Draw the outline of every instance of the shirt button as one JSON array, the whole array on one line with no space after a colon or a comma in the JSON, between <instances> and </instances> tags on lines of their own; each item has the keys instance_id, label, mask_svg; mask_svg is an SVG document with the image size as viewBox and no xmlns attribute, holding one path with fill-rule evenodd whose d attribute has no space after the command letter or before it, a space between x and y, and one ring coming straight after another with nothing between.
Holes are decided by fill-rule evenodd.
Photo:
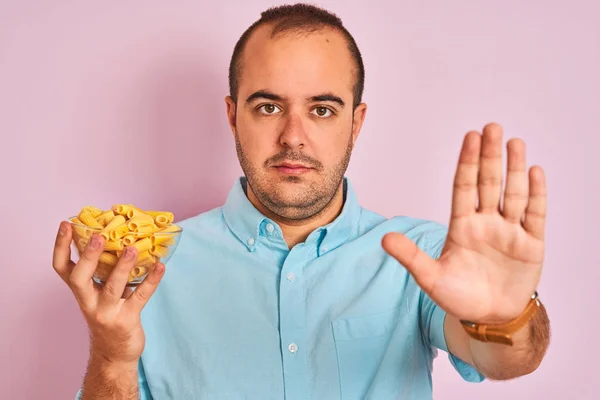
<instances>
[{"instance_id":1,"label":"shirt button","mask_svg":"<svg viewBox=\"0 0 600 400\"><path fill-rule=\"evenodd\" d=\"M326 253L328 250L329 249L325 246L324 245L321 249L322 254L323 253Z\"/></svg>"},{"instance_id":2,"label":"shirt button","mask_svg":"<svg viewBox=\"0 0 600 400\"><path fill-rule=\"evenodd\" d=\"M273 225L269 223L266 227L266 228L269 233L273 233L274 231L274 227Z\"/></svg>"},{"instance_id":3,"label":"shirt button","mask_svg":"<svg viewBox=\"0 0 600 400\"><path fill-rule=\"evenodd\" d=\"M291 343L288 347L288 350L292 353L293 353L297 352L298 348L298 347L295 343Z\"/></svg>"},{"instance_id":4,"label":"shirt button","mask_svg":"<svg viewBox=\"0 0 600 400\"><path fill-rule=\"evenodd\" d=\"M295 280L295 274L293 272L289 272L287 275L287 280L291 282Z\"/></svg>"},{"instance_id":5,"label":"shirt button","mask_svg":"<svg viewBox=\"0 0 600 400\"><path fill-rule=\"evenodd\" d=\"M247 241L248 245L253 246L255 242L255 239L253 238L249 238Z\"/></svg>"}]
</instances>

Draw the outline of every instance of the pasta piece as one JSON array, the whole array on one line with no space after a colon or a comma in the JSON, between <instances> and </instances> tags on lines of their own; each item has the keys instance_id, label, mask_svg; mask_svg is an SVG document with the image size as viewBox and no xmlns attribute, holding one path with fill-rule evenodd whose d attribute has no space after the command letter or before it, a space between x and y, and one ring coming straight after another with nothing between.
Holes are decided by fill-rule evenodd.
<instances>
[{"instance_id":1,"label":"pasta piece","mask_svg":"<svg viewBox=\"0 0 600 400\"><path fill-rule=\"evenodd\" d=\"M151 238L153 246L161 245L164 246L169 246L173 245L175 242L171 234L156 234L151 237Z\"/></svg>"},{"instance_id":2,"label":"pasta piece","mask_svg":"<svg viewBox=\"0 0 600 400\"><path fill-rule=\"evenodd\" d=\"M120 239L126 235L129 231L126 223L110 231L109 234L110 240L116 241Z\"/></svg>"},{"instance_id":3,"label":"pasta piece","mask_svg":"<svg viewBox=\"0 0 600 400\"><path fill-rule=\"evenodd\" d=\"M128 277L128 282L130 283L141 278L142 278L148 274L151 269L150 267L140 266L133 268Z\"/></svg>"},{"instance_id":4,"label":"pasta piece","mask_svg":"<svg viewBox=\"0 0 600 400\"><path fill-rule=\"evenodd\" d=\"M79 238L79 239L75 241L75 245L79 253L83 253L87 245L88 242L89 241L83 238Z\"/></svg>"},{"instance_id":5,"label":"pasta piece","mask_svg":"<svg viewBox=\"0 0 600 400\"><path fill-rule=\"evenodd\" d=\"M152 238L153 245L159 245L170 246L175 243L173 233L178 232L182 229L175 225L169 225L163 228L162 228L155 233Z\"/></svg>"},{"instance_id":6,"label":"pasta piece","mask_svg":"<svg viewBox=\"0 0 600 400\"><path fill-rule=\"evenodd\" d=\"M115 254L107 252L104 252L100 255L99 262L106 264L110 266L114 266L118 262L118 258Z\"/></svg>"},{"instance_id":7,"label":"pasta piece","mask_svg":"<svg viewBox=\"0 0 600 400\"><path fill-rule=\"evenodd\" d=\"M148 273L150 269L144 266L136 266L131 270L130 275L135 278L136 277L140 277Z\"/></svg>"},{"instance_id":8,"label":"pasta piece","mask_svg":"<svg viewBox=\"0 0 600 400\"><path fill-rule=\"evenodd\" d=\"M86 210L82 210L79 214L78 217L79 219L83 224L92 228L98 229L102 229L104 227L100 224L96 220L90 212Z\"/></svg>"},{"instance_id":9,"label":"pasta piece","mask_svg":"<svg viewBox=\"0 0 600 400\"><path fill-rule=\"evenodd\" d=\"M73 229L75 236L78 236L82 238L89 238L93 235L93 231L85 226L77 217L71 219L71 222L77 225L73 225Z\"/></svg>"},{"instance_id":10,"label":"pasta piece","mask_svg":"<svg viewBox=\"0 0 600 400\"><path fill-rule=\"evenodd\" d=\"M96 207L92 206L87 206L82 209L86 211L87 211L95 218L96 218L102 214L103 212L102 210Z\"/></svg>"},{"instance_id":11,"label":"pasta piece","mask_svg":"<svg viewBox=\"0 0 600 400\"><path fill-rule=\"evenodd\" d=\"M137 238L133 235L129 234L130 235L127 235L122 238L122 242L124 246L129 246L136 242Z\"/></svg>"},{"instance_id":12,"label":"pasta piece","mask_svg":"<svg viewBox=\"0 0 600 400\"><path fill-rule=\"evenodd\" d=\"M156 225L153 224L151 225L140 226L135 229L135 232L138 238L142 238L151 236L158 228Z\"/></svg>"},{"instance_id":13,"label":"pasta piece","mask_svg":"<svg viewBox=\"0 0 600 400\"><path fill-rule=\"evenodd\" d=\"M146 252L152 248L152 242L150 238L145 238L135 242L132 246L136 248L138 250L138 254L140 254L146 251Z\"/></svg>"},{"instance_id":14,"label":"pasta piece","mask_svg":"<svg viewBox=\"0 0 600 400\"><path fill-rule=\"evenodd\" d=\"M162 216L157 216L155 220L156 225L160 228L164 227L168 225L168 223L166 219L166 217Z\"/></svg>"},{"instance_id":15,"label":"pasta piece","mask_svg":"<svg viewBox=\"0 0 600 400\"><path fill-rule=\"evenodd\" d=\"M156 258L151 254L147 251L143 251L138 254L138 257L136 265L152 265L156 262Z\"/></svg>"},{"instance_id":16,"label":"pasta piece","mask_svg":"<svg viewBox=\"0 0 600 400\"><path fill-rule=\"evenodd\" d=\"M102 263L99 262L96 269L94 273L95 276L100 279L105 281L109 276L111 273L113 269L113 267L106 264Z\"/></svg>"},{"instance_id":17,"label":"pasta piece","mask_svg":"<svg viewBox=\"0 0 600 400\"><path fill-rule=\"evenodd\" d=\"M121 215L117 215L104 227L103 232L109 232L124 224L126 224L126 219L125 217Z\"/></svg>"},{"instance_id":18,"label":"pasta piece","mask_svg":"<svg viewBox=\"0 0 600 400\"><path fill-rule=\"evenodd\" d=\"M127 217L130 219L132 219L138 216L148 216L145 212L138 208L132 206L132 208L128 209L127 212Z\"/></svg>"},{"instance_id":19,"label":"pasta piece","mask_svg":"<svg viewBox=\"0 0 600 400\"><path fill-rule=\"evenodd\" d=\"M159 258L166 258L169 252L169 248L165 246L159 245L154 245L150 251L150 255L151 254Z\"/></svg>"},{"instance_id":20,"label":"pasta piece","mask_svg":"<svg viewBox=\"0 0 600 400\"><path fill-rule=\"evenodd\" d=\"M165 219L161 218L161 221L167 221L165 225L170 224L174 221L174 214L170 212L162 211L145 211L145 213L151 216L156 220L158 226L158 218L160 217L164 217Z\"/></svg>"},{"instance_id":21,"label":"pasta piece","mask_svg":"<svg viewBox=\"0 0 600 400\"><path fill-rule=\"evenodd\" d=\"M112 211L117 215L126 215L126 214L127 208L126 210L127 205L123 204L114 204L111 208Z\"/></svg>"},{"instance_id":22,"label":"pasta piece","mask_svg":"<svg viewBox=\"0 0 600 400\"><path fill-rule=\"evenodd\" d=\"M153 218L147 215L138 215L128 221L128 228L132 231L136 231L139 227L143 226L154 225L154 221Z\"/></svg>"},{"instance_id":23,"label":"pasta piece","mask_svg":"<svg viewBox=\"0 0 600 400\"><path fill-rule=\"evenodd\" d=\"M102 230L100 234L103 236L106 241L111 240L116 241L125 234L122 227L125 226L126 221L124 216L118 215L113 218ZM124 233L120 237L117 233ZM120 230L116 233L113 232Z\"/></svg>"},{"instance_id":24,"label":"pasta piece","mask_svg":"<svg viewBox=\"0 0 600 400\"><path fill-rule=\"evenodd\" d=\"M172 224L170 225L160 229L157 233L159 232L163 233L172 232L177 232L181 231L181 228L176 225L172 225Z\"/></svg>"},{"instance_id":25,"label":"pasta piece","mask_svg":"<svg viewBox=\"0 0 600 400\"><path fill-rule=\"evenodd\" d=\"M110 251L123 250L124 248L124 244L123 246L122 240L109 240L105 242L105 245L104 250L106 251Z\"/></svg>"},{"instance_id":26,"label":"pasta piece","mask_svg":"<svg viewBox=\"0 0 600 400\"><path fill-rule=\"evenodd\" d=\"M130 204L116 204L118 205L113 205L112 210L119 215L125 216L129 218L130 218L128 213L133 210L140 210Z\"/></svg>"},{"instance_id":27,"label":"pasta piece","mask_svg":"<svg viewBox=\"0 0 600 400\"><path fill-rule=\"evenodd\" d=\"M160 216L155 217L156 225L159 227L166 227L169 223L167 217L163 215L158 215Z\"/></svg>"},{"instance_id":28,"label":"pasta piece","mask_svg":"<svg viewBox=\"0 0 600 400\"><path fill-rule=\"evenodd\" d=\"M101 225L105 227L106 226L115 218L115 215L113 211L107 211L96 217L96 219Z\"/></svg>"}]
</instances>

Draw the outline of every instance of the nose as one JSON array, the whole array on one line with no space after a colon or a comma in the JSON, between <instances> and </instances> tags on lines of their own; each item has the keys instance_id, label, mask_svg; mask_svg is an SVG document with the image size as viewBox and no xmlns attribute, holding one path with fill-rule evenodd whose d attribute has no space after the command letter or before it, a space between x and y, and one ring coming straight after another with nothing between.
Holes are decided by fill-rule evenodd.
<instances>
[{"instance_id":1,"label":"nose","mask_svg":"<svg viewBox=\"0 0 600 400\"><path fill-rule=\"evenodd\" d=\"M301 117L294 113L290 113L285 117L285 121L284 125L280 134L280 144L291 149L299 149L303 148L306 142L307 138L306 134Z\"/></svg>"}]
</instances>

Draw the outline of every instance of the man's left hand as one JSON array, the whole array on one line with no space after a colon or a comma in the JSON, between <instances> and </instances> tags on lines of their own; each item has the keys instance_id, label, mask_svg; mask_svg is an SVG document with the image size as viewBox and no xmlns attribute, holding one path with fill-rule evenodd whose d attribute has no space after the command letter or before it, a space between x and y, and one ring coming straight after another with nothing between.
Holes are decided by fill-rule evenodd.
<instances>
[{"instance_id":1,"label":"man's left hand","mask_svg":"<svg viewBox=\"0 0 600 400\"><path fill-rule=\"evenodd\" d=\"M412 275L421 288L441 307L448 313L460 319L481 323L504 323L520 315L536 289L540 279L544 255L544 235L546 212L546 185L543 169L537 166L527 170L525 158L525 143L519 139L512 139L507 144L507 167L506 186L503 190L502 143L502 127L496 124L487 124L482 133L470 131L464 139L455 176L450 223L444 247L439 258L434 260L403 234L390 233L385 236L382 243L385 250L399 261Z\"/></svg>"}]
</instances>

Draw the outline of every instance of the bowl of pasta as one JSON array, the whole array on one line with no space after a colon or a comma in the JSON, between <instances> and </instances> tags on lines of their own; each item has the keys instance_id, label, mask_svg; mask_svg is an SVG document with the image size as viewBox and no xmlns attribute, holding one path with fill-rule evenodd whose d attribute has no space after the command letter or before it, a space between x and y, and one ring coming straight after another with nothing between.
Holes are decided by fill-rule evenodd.
<instances>
[{"instance_id":1,"label":"bowl of pasta","mask_svg":"<svg viewBox=\"0 0 600 400\"><path fill-rule=\"evenodd\" d=\"M99 284L104 284L127 246L132 246L136 248L138 254L135 266L130 270L127 287L134 287L140 284L154 267L157 262L166 264L178 246L183 229L177 225L173 223L174 217L172 212L143 210L130 204L115 204L108 211L92 206L83 207L77 215L69 218L73 233L73 243L80 257L92 235L97 234L104 238L104 248L93 277L94 281Z\"/></svg>"}]
</instances>

